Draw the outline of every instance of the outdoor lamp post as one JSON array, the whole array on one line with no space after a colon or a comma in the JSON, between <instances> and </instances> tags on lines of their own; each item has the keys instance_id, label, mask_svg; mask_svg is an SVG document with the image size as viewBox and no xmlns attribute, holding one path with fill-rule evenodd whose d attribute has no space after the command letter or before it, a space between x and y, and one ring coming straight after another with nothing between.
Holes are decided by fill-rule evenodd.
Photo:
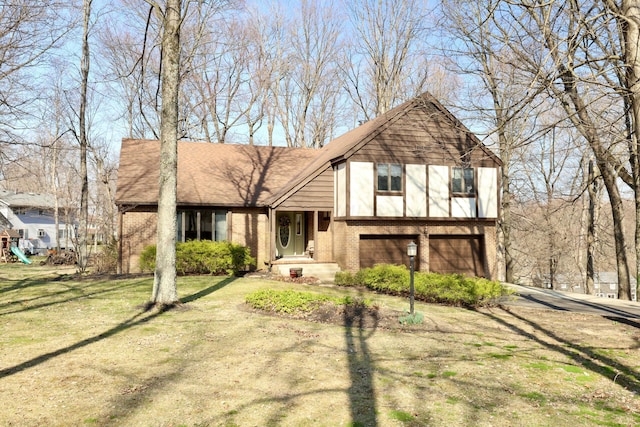
<instances>
[{"instance_id":1,"label":"outdoor lamp post","mask_svg":"<svg viewBox=\"0 0 640 427\"><path fill-rule=\"evenodd\" d=\"M413 315L414 313L414 259L417 253L417 246L415 242L411 241L407 247L407 253L410 258L410 314Z\"/></svg>"}]
</instances>

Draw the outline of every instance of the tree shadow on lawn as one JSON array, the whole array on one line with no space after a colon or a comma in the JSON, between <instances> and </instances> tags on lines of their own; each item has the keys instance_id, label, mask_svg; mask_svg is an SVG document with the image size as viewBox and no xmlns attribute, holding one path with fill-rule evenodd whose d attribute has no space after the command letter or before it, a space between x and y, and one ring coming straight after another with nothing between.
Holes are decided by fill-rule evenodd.
<instances>
[{"instance_id":1,"label":"tree shadow on lawn","mask_svg":"<svg viewBox=\"0 0 640 427\"><path fill-rule=\"evenodd\" d=\"M189 303L199 299L219 290L225 287L233 282L238 278L234 277L228 277L215 285L214 285L204 289L198 292L180 299L181 303Z\"/></svg>"},{"instance_id":2,"label":"tree shadow on lawn","mask_svg":"<svg viewBox=\"0 0 640 427\"><path fill-rule=\"evenodd\" d=\"M98 335L88 338L71 345L33 358L17 365L0 370L0 379L10 376L41 364L54 358L71 352L110 337L134 327L148 322L168 311L176 307L175 305L163 306L158 307L156 310L152 310L155 306L152 304L145 304L141 311L122 323ZM227 278L219 283L193 294L183 298L182 302L191 302L210 294L233 282L236 278ZM88 296L83 294L82 296L52 303L46 304L43 306L65 302ZM96 294L107 292L96 292Z\"/></svg>"},{"instance_id":3,"label":"tree shadow on lawn","mask_svg":"<svg viewBox=\"0 0 640 427\"><path fill-rule=\"evenodd\" d=\"M352 426L377 426L375 391L373 381L373 374L375 369L367 341L375 333L379 319L375 311L368 310L364 304L355 303L345 307L344 312L345 337L349 371L351 382L348 392L350 403ZM372 317L374 326L370 329L364 326L368 324L367 317Z\"/></svg>"},{"instance_id":4,"label":"tree shadow on lawn","mask_svg":"<svg viewBox=\"0 0 640 427\"><path fill-rule=\"evenodd\" d=\"M639 317L636 313L613 307L602 304L598 304L587 301L563 297L561 305L553 304L558 300L556 296L551 297L546 295L541 297L527 294L519 295L522 299L536 304L544 306L557 311L574 312L580 312L598 314L608 318L610 317L630 319ZM635 327L639 327L637 323Z\"/></svg>"},{"instance_id":5,"label":"tree shadow on lawn","mask_svg":"<svg viewBox=\"0 0 640 427\"><path fill-rule=\"evenodd\" d=\"M529 339L553 351L563 354L585 368L597 374L601 375L635 393L640 393L640 374L630 367L623 364L618 361L597 352L591 348L580 345L562 338L553 331L545 328L532 320L516 313L505 307L501 307L502 311L516 319L530 326L541 334L535 334L527 332L516 324L488 312L479 312L516 333ZM542 337L546 337L558 343L558 344L542 339Z\"/></svg>"},{"instance_id":6,"label":"tree shadow on lawn","mask_svg":"<svg viewBox=\"0 0 640 427\"><path fill-rule=\"evenodd\" d=\"M341 318L332 318L325 323L340 325L340 319L344 327L345 349L350 383L348 388L309 388L297 393L292 393L286 388L279 390L274 390L274 395L253 400L234 407L226 413L220 414L202 424L225 425L235 425L234 416L251 407L259 407L265 404L279 403L280 405L268 418L264 420L263 425L280 425L292 409L296 400L308 396L337 393L341 394L346 393L349 400L350 426L357 427L376 427L379 423L376 410L376 399L374 383L375 364L367 341L375 334L380 320L378 310L366 306L362 303L355 302L341 307ZM288 354L292 352L300 351L305 344L293 343L288 348L278 350L277 354ZM291 382L293 387L299 379L298 365L295 373L282 378ZM281 362L279 358L274 358L267 365L280 366ZM306 338L313 346L318 343L312 335ZM297 331L295 326L288 326L284 328ZM265 370L264 375L271 375Z\"/></svg>"},{"instance_id":7,"label":"tree shadow on lawn","mask_svg":"<svg viewBox=\"0 0 640 427\"><path fill-rule=\"evenodd\" d=\"M71 285L63 285L65 289L50 293L43 292L41 295L30 298L25 298L0 304L0 309L9 308L16 306L21 308L0 313L1 316L34 310L82 299L96 296L118 290L135 287L141 284L141 280L124 285L120 284L105 288L104 287L96 288L94 284L86 284L77 286ZM46 299L61 297L63 298L42 302L24 307L21 305L27 304ZM47 284L47 282L29 285L27 286L42 286Z\"/></svg>"}]
</instances>

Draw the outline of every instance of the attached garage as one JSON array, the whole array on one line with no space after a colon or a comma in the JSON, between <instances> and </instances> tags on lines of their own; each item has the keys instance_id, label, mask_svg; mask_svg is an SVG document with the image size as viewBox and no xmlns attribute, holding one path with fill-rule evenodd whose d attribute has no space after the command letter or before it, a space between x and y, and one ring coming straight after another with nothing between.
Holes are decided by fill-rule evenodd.
<instances>
[{"instance_id":1,"label":"attached garage","mask_svg":"<svg viewBox=\"0 0 640 427\"><path fill-rule=\"evenodd\" d=\"M407 254L407 245L411 242L418 243L418 236L412 235L361 235L359 244L360 268L367 268L372 267L377 264L383 264L409 265L409 258ZM416 270L419 270L419 255L414 259Z\"/></svg>"},{"instance_id":2,"label":"attached garage","mask_svg":"<svg viewBox=\"0 0 640 427\"><path fill-rule=\"evenodd\" d=\"M429 237L429 270L433 272L444 273L457 273L472 276L486 277L484 269L485 262L484 245L484 241L483 236L477 235L433 235Z\"/></svg>"}]
</instances>

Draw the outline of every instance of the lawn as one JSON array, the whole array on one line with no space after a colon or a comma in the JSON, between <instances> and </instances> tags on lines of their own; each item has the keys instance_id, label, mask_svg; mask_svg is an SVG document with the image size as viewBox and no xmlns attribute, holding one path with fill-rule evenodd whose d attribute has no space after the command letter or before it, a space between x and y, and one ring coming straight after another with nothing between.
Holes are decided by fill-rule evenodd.
<instances>
[{"instance_id":1,"label":"lawn","mask_svg":"<svg viewBox=\"0 0 640 427\"><path fill-rule=\"evenodd\" d=\"M596 316L519 308L489 308L476 311L416 303L416 309L424 314L424 324L404 326L381 322L378 327L365 328L278 317L248 309L243 302L246 295L260 288L285 289L292 288L338 296L364 294L387 313L408 308L408 301L352 289L286 283L253 278L181 277L177 288L183 305L168 311L144 310L153 284L150 276L125 278L92 277L77 279L69 268L1 264L0 273L0 425L33 426L397 426L640 426L640 321L615 321Z\"/></svg>"}]
</instances>

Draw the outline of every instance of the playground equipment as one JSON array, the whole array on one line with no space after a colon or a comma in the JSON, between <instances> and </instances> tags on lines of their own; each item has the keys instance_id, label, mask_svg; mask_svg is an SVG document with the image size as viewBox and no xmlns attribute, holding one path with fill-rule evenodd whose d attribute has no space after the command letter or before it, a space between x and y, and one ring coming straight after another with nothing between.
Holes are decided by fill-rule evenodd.
<instances>
[{"instance_id":1,"label":"playground equipment","mask_svg":"<svg viewBox=\"0 0 640 427\"><path fill-rule=\"evenodd\" d=\"M16 246L11 246L11 252L21 261L26 264L30 264L33 262L27 258L25 254L21 251L21 249Z\"/></svg>"},{"instance_id":2,"label":"playground equipment","mask_svg":"<svg viewBox=\"0 0 640 427\"><path fill-rule=\"evenodd\" d=\"M18 231L6 229L0 232L0 260L5 262L15 262L19 260L26 264L31 264L31 262L17 245L20 237Z\"/></svg>"}]
</instances>

